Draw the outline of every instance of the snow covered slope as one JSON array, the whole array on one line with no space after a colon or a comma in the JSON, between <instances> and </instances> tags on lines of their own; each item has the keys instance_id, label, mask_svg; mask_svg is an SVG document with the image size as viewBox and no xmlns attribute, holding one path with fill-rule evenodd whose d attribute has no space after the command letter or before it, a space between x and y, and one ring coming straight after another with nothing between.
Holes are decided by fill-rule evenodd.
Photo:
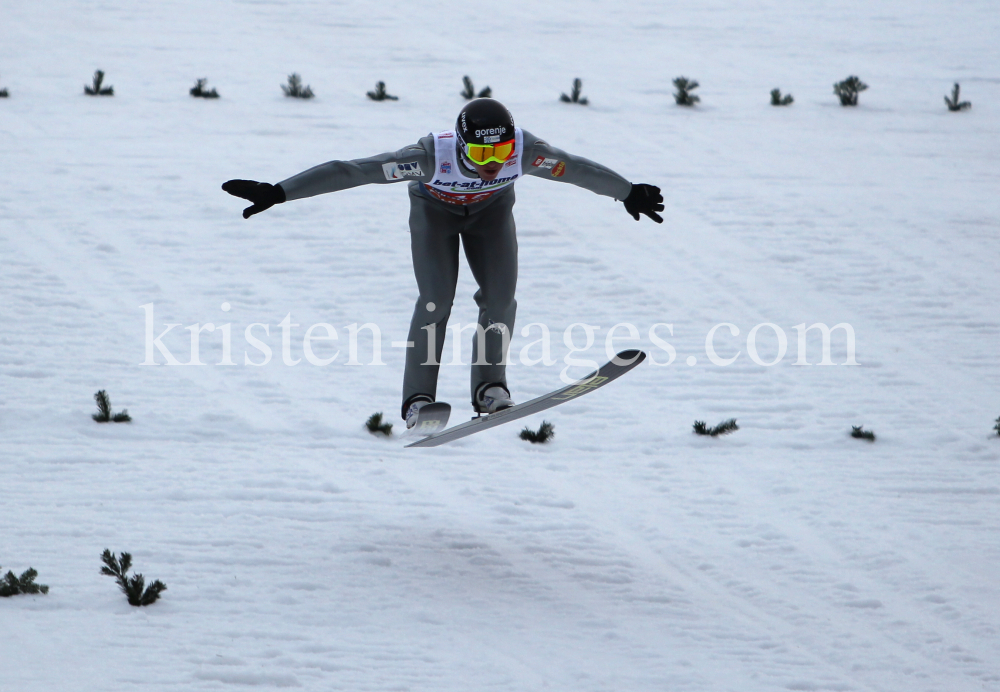
<instances>
[{"instance_id":1,"label":"snow covered slope","mask_svg":"<svg viewBox=\"0 0 1000 692\"><path fill-rule=\"evenodd\" d=\"M0 567L37 569L50 594L0 600L0 690L196 690L301 687L310 690L1000 690L1000 439L989 430L1000 413L1000 14L993 2L442 3L116 1L8 3L0 14ZM584 358L604 360L604 339L617 322L635 324L641 339L619 345L668 355L648 337L656 332L676 349L671 365L648 364L593 395L545 414L557 427L549 446L530 446L502 427L439 449L405 451L400 437L376 440L361 429L378 409L396 421L403 352L390 344L404 339L415 296L404 187L368 187L280 206L244 222L241 203L218 189L232 177L275 181L332 158L353 158L396 148L450 125L461 106L462 75L489 86L522 127L637 180L661 185L666 198L666 224L634 223L619 204L564 185L529 178L518 185L519 327L544 322L552 331L554 365L509 368L514 395L520 402L558 386L567 351L563 330L577 322L601 327ZM157 604L138 610L99 571L101 550L130 551L145 577L169 586ZM140 365L146 359L146 309L153 305L156 334L181 362L189 361L189 325L230 325L233 366L223 361L221 330L200 334L200 366ZM801 366L795 325L850 323L856 336L858 366L848 366L843 331L834 332L832 362L821 367L817 330ZM787 337L787 352L774 367L751 360L746 338L758 324L776 324ZM439 394L465 416L468 365L445 365ZM362 333L359 366L348 366L348 324L379 325L384 366ZM307 326L328 322L338 330L338 343L315 345L326 367L309 364L301 346ZM129 425L96 425L92 395L101 388L135 420ZM855 73L871 86L855 109L841 108L831 84ZM736 417L742 429L724 439L691 435L691 422ZM474 283L463 271L452 321L468 325L475 318ZM672 103L672 78L701 82L697 108ZM278 85L300 73L318 96L312 101L286 99ZM974 108L949 114L941 100L956 80ZM759 361L780 355L774 327L756 331ZM95 68L106 72L114 98L82 94ZM218 101L195 100L186 94L200 76L222 94ZM274 351L267 366L246 341L247 326ZM374 103L363 96L383 79L399 102ZM588 107L557 101L576 76ZM796 98L791 108L771 108L767 92L778 86ZM718 353L733 365L711 363L704 342L713 326ZM848 436L853 424L876 431L873 445ZM281 326L296 323L283 363Z\"/></svg>"}]
</instances>

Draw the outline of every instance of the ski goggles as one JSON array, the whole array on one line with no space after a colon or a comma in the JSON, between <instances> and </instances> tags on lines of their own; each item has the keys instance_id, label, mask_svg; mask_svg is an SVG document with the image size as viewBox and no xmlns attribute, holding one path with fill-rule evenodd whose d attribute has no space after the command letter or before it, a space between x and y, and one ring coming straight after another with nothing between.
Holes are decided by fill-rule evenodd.
<instances>
[{"instance_id":1,"label":"ski goggles","mask_svg":"<svg viewBox=\"0 0 1000 692\"><path fill-rule=\"evenodd\" d=\"M480 165L484 165L491 162L504 163L512 156L515 148L515 140L490 145L465 144L465 154L472 162Z\"/></svg>"}]
</instances>

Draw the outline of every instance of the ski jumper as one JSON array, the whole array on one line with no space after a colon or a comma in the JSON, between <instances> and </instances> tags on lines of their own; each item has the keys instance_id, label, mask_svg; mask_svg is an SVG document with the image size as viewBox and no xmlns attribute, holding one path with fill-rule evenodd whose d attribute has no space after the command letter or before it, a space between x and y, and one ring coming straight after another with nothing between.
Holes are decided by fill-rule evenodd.
<instances>
[{"instance_id":1,"label":"ski jumper","mask_svg":"<svg viewBox=\"0 0 1000 692\"><path fill-rule=\"evenodd\" d=\"M382 184L409 181L411 254L419 294L410 323L402 396L404 404L414 394L426 394L436 399L438 371L458 278L460 243L479 288L473 297L479 308L478 322L486 337L473 334L472 397L480 384L506 383L504 343L513 335L516 309L517 243L513 213L515 183L526 174L569 183L618 200L626 199L632 183L608 168L556 148L525 131L515 127L515 151L493 181L483 181L465 161L453 131L437 132L422 138L414 145L368 158L327 162L280 182L288 201L369 184ZM479 340L483 339L483 354L479 353Z\"/></svg>"}]
</instances>

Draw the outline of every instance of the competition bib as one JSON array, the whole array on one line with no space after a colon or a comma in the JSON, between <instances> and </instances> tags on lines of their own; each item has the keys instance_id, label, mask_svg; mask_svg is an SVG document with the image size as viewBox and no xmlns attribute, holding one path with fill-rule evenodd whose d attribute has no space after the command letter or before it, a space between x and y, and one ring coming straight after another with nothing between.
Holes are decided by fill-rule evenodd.
<instances>
[{"instance_id":1,"label":"competition bib","mask_svg":"<svg viewBox=\"0 0 1000 692\"><path fill-rule=\"evenodd\" d=\"M523 152L523 134L519 128L515 128L515 150L495 179L487 182L477 178L469 178L464 175L457 159L461 154L457 151L455 132L451 131L435 133L435 154L434 177L432 182L423 184L428 193L433 197L449 204L466 205L483 201L504 189L513 185L522 174L521 159Z\"/></svg>"}]
</instances>

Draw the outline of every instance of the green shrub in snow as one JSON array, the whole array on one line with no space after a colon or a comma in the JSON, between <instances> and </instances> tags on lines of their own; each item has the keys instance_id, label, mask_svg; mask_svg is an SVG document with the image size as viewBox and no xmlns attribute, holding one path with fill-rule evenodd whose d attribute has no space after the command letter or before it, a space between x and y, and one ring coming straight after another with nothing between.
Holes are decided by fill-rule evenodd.
<instances>
[{"instance_id":1,"label":"green shrub in snow","mask_svg":"<svg viewBox=\"0 0 1000 692\"><path fill-rule=\"evenodd\" d=\"M8 597L20 594L36 594L38 593L47 594L49 589L47 585L36 584L34 581L37 576L37 571L30 567L18 577L12 571L8 571L8 573L0 578L0 597Z\"/></svg>"},{"instance_id":2,"label":"green shrub in snow","mask_svg":"<svg viewBox=\"0 0 1000 692\"><path fill-rule=\"evenodd\" d=\"M98 70L94 72L92 86L84 86L85 94L93 96L113 96L114 94L113 87L103 87L104 71Z\"/></svg>"},{"instance_id":3,"label":"green shrub in snow","mask_svg":"<svg viewBox=\"0 0 1000 692\"><path fill-rule=\"evenodd\" d=\"M689 80L685 77L681 76L674 79L673 83L678 92L674 96L677 105L688 106L693 106L700 101L699 97L691 94L690 92L698 87L699 83L694 80Z\"/></svg>"},{"instance_id":4,"label":"green shrub in snow","mask_svg":"<svg viewBox=\"0 0 1000 692\"><path fill-rule=\"evenodd\" d=\"M206 90L207 78L202 79L197 79L195 86L190 89L189 92L192 97L210 99L215 99L220 97L216 89Z\"/></svg>"},{"instance_id":5,"label":"green shrub in snow","mask_svg":"<svg viewBox=\"0 0 1000 692\"><path fill-rule=\"evenodd\" d=\"M580 96L582 88L582 81L578 78L573 80L573 85L570 96L564 93L560 95L560 101L568 103L576 103L580 105L588 105L588 99Z\"/></svg>"},{"instance_id":6,"label":"green shrub in snow","mask_svg":"<svg viewBox=\"0 0 1000 692\"><path fill-rule=\"evenodd\" d=\"M996 431L998 436L1000 436L1000 417L998 417L996 421L996 424L993 429Z\"/></svg>"},{"instance_id":7,"label":"green shrub in snow","mask_svg":"<svg viewBox=\"0 0 1000 692\"><path fill-rule=\"evenodd\" d=\"M463 79L464 88L461 94L465 99L470 100L477 98L487 98L491 97L491 90L489 86L486 87L477 94L474 88L473 83L470 77L466 75Z\"/></svg>"},{"instance_id":8,"label":"green shrub in snow","mask_svg":"<svg viewBox=\"0 0 1000 692\"><path fill-rule=\"evenodd\" d=\"M534 431L526 426L519 434L520 439L531 442L533 444L542 443L546 443L554 437L554 425L544 420L538 430Z\"/></svg>"},{"instance_id":9,"label":"green shrub in snow","mask_svg":"<svg viewBox=\"0 0 1000 692\"><path fill-rule=\"evenodd\" d=\"M848 78L840 82L834 84L834 92L839 98L842 106L856 106L858 102L858 94L868 88L868 85L863 82L856 76L849 76Z\"/></svg>"},{"instance_id":10,"label":"green shrub in snow","mask_svg":"<svg viewBox=\"0 0 1000 692\"><path fill-rule=\"evenodd\" d=\"M782 96L780 89L776 88L770 92L771 98L771 106L786 106L792 104L794 100L791 94L789 94Z\"/></svg>"},{"instance_id":11,"label":"green shrub in snow","mask_svg":"<svg viewBox=\"0 0 1000 692\"><path fill-rule=\"evenodd\" d=\"M369 98L376 101L393 100L393 101L398 100L397 96L390 95L386 92L385 83L386 82L380 81L376 83L376 90L367 92L368 99Z\"/></svg>"},{"instance_id":12,"label":"green shrub in snow","mask_svg":"<svg viewBox=\"0 0 1000 692\"><path fill-rule=\"evenodd\" d=\"M383 421L383 412L378 412L371 415L367 420L365 424L366 429L372 434L376 435L380 434L388 437L392 435L393 424Z\"/></svg>"},{"instance_id":13,"label":"green shrub in snow","mask_svg":"<svg viewBox=\"0 0 1000 692\"><path fill-rule=\"evenodd\" d=\"M864 430L862 426L852 426L852 430L851 435L853 438L862 439L872 442L876 441L876 436L872 431Z\"/></svg>"},{"instance_id":14,"label":"green shrub in snow","mask_svg":"<svg viewBox=\"0 0 1000 692\"><path fill-rule=\"evenodd\" d=\"M314 94L308 85L303 88L301 78L296 72L288 76L288 84L281 87L286 97L305 99L310 99L314 97Z\"/></svg>"},{"instance_id":15,"label":"green shrub in snow","mask_svg":"<svg viewBox=\"0 0 1000 692\"><path fill-rule=\"evenodd\" d=\"M955 83L953 87L951 98L945 95L944 99L950 111L956 112L971 108L971 103L966 101L960 101L959 98L960 87L958 83Z\"/></svg>"},{"instance_id":16,"label":"green shrub in snow","mask_svg":"<svg viewBox=\"0 0 1000 692\"><path fill-rule=\"evenodd\" d=\"M98 423L114 422L118 423L123 422L130 422L131 418L127 412L127 409L115 414L111 414L111 407L110 400L105 390L100 390L93 396L96 402L99 410L97 414L92 414L92 418Z\"/></svg>"},{"instance_id":17,"label":"green shrub in snow","mask_svg":"<svg viewBox=\"0 0 1000 692\"><path fill-rule=\"evenodd\" d=\"M158 600L161 592L167 590L166 585L157 579L147 587L142 574L134 574L130 578L127 574L131 566L131 555L124 551L117 560L111 550L107 549L102 554L103 567L101 571L103 575L113 576L121 589L126 596L129 604L135 606L147 606Z\"/></svg>"},{"instance_id":18,"label":"green shrub in snow","mask_svg":"<svg viewBox=\"0 0 1000 692\"><path fill-rule=\"evenodd\" d=\"M710 429L704 421L695 421L693 425L693 432L698 435L710 436L714 437L731 433L739 429L735 419L728 419L711 428Z\"/></svg>"}]
</instances>

